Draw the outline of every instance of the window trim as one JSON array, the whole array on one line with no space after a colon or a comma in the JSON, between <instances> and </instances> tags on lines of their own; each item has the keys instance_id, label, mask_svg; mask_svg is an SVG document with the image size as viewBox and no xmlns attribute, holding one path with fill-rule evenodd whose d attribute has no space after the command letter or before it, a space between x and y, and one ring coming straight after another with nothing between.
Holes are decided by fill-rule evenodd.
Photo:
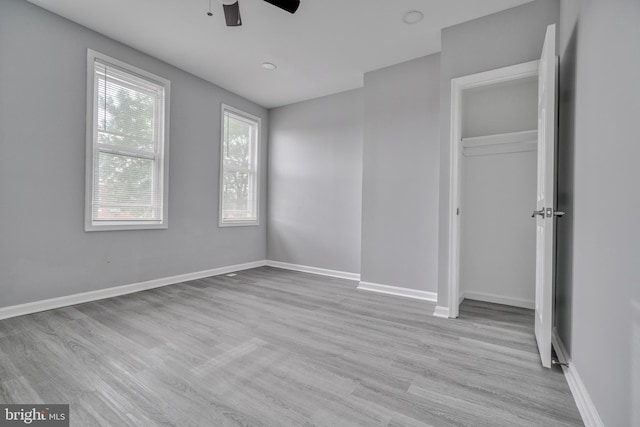
<instances>
[{"instance_id":1,"label":"window trim","mask_svg":"<svg viewBox=\"0 0 640 427\"><path fill-rule=\"evenodd\" d=\"M85 222L84 227L85 231L135 230L150 229L168 229L168 197L170 114L170 91L171 86L169 80L126 63L91 49L87 49L87 72L86 91L87 95L86 114L85 180ZM162 196L162 219L158 221L141 220L119 221L106 221L94 222L93 217L94 173L99 152L96 143L98 135L96 118L97 110L95 99L95 87L96 81L94 68L96 60L100 61L126 72L164 86L164 123L158 127L162 130L162 146L159 151L160 161L159 170L162 176L161 186Z\"/></svg>"},{"instance_id":2,"label":"window trim","mask_svg":"<svg viewBox=\"0 0 640 427\"><path fill-rule=\"evenodd\" d=\"M261 118L226 104L222 103L220 115L220 156L219 167L220 171L219 176L219 201L218 224L219 227L256 226L260 225L260 200L261 194L260 189L261 151L260 146L262 127ZM255 179L256 205L255 211L256 213L256 220L247 220L240 219L232 220L223 220L223 199L224 195L223 191L224 181L224 135L225 125L224 120L226 111L256 122L257 126L255 145L256 155Z\"/></svg>"}]
</instances>

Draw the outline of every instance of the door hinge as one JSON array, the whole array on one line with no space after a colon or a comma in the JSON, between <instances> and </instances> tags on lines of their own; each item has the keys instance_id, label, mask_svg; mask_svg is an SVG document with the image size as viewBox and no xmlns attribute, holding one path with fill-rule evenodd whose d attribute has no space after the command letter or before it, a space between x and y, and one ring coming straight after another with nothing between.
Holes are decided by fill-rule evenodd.
<instances>
[{"instance_id":1,"label":"door hinge","mask_svg":"<svg viewBox=\"0 0 640 427\"><path fill-rule=\"evenodd\" d=\"M460 210L458 207L456 210L456 215L460 215Z\"/></svg>"}]
</instances>

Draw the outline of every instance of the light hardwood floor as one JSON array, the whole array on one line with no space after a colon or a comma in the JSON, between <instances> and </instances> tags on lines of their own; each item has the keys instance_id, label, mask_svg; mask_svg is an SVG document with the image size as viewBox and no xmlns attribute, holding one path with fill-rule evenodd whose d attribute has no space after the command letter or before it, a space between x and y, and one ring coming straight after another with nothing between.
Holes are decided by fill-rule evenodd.
<instances>
[{"instance_id":1,"label":"light hardwood floor","mask_svg":"<svg viewBox=\"0 0 640 427\"><path fill-rule=\"evenodd\" d=\"M432 303L355 290L356 282L264 267L240 272L234 277L218 276L129 295L0 321L0 403L71 403L71 426L416 426L574 426L583 424L560 369L544 369L540 364L533 335L533 313L528 310L471 301L463 302L459 320L434 319Z\"/></svg>"}]
</instances>

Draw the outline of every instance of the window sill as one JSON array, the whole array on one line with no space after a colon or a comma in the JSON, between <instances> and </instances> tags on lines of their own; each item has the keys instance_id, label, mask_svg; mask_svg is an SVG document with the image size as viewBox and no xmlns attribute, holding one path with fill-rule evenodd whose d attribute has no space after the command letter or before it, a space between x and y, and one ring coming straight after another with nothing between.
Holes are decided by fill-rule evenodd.
<instances>
[{"instance_id":1,"label":"window sill","mask_svg":"<svg viewBox=\"0 0 640 427\"><path fill-rule=\"evenodd\" d=\"M104 231L113 231L136 230L159 229L168 229L168 225L166 221L163 223L119 223L107 222L103 224L85 224L85 232Z\"/></svg>"},{"instance_id":2,"label":"window sill","mask_svg":"<svg viewBox=\"0 0 640 427\"><path fill-rule=\"evenodd\" d=\"M252 226L258 226L260 221L256 220L249 220L247 221L229 221L219 222L218 226L221 227L233 227Z\"/></svg>"}]
</instances>

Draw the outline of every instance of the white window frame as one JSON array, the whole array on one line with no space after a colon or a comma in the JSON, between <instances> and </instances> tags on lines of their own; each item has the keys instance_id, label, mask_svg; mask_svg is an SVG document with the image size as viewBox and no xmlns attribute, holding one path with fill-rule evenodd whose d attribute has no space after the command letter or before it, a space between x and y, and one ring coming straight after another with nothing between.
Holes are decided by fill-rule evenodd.
<instances>
[{"instance_id":1,"label":"white window frame","mask_svg":"<svg viewBox=\"0 0 640 427\"><path fill-rule=\"evenodd\" d=\"M220 171L219 194L219 227L250 226L254 226L259 225L260 211L260 156L261 118L253 115L241 110L222 103L221 106L221 122L220 145ZM223 215L224 209L224 179L225 169L224 165L225 145L225 113L227 111L236 115L257 123L257 127L254 144L255 156L254 155L255 167L255 171L253 175L254 186L253 190L256 194L255 199L255 219L224 219Z\"/></svg>"},{"instance_id":2,"label":"white window frame","mask_svg":"<svg viewBox=\"0 0 640 427\"><path fill-rule=\"evenodd\" d=\"M85 194L85 231L131 230L150 229L168 229L168 176L169 154L169 116L170 94L170 81L166 79L121 61L87 48L87 88L86 137L86 171ZM161 109L158 113L157 143L155 152L151 156L156 164L154 172L158 181L156 190L161 193L162 201L161 220L133 220L119 221L93 220L94 175L97 171L99 154L97 121L98 109L95 97L98 80L95 71L95 61L102 63L156 84L164 87L164 102Z\"/></svg>"}]
</instances>

